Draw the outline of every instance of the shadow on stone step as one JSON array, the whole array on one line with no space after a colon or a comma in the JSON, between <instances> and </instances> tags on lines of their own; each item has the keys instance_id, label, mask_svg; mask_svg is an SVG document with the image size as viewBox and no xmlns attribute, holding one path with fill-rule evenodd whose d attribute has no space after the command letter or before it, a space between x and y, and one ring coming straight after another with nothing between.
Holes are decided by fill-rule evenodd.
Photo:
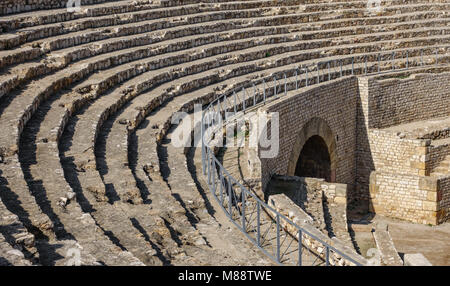
<instances>
[{"instance_id":1,"label":"shadow on stone step","mask_svg":"<svg viewBox=\"0 0 450 286\"><path fill-rule=\"evenodd\" d=\"M0 266L14 266L13 264L9 262L6 258L2 257L0 257Z\"/></svg>"},{"instance_id":2,"label":"shadow on stone step","mask_svg":"<svg viewBox=\"0 0 450 286\"><path fill-rule=\"evenodd\" d=\"M190 174L196 186L196 187L202 198L205 203L205 206L207 211L210 216L214 217L215 211L208 198L206 193L199 180L198 179L197 174L202 172L202 170L197 170L197 168L194 161L195 153L198 149L194 147L191 147L186 155L187 167Z\"/></svg>"},{"instance_id":3,"label":"shadow on stone step","mask_svg":"<svg viewBox=\"0 0 450 286\"><path fill-rule=\"evenodd\" d=\"M141 225L137 219L135 218L130 218L130 220L133 226L142 234L144 238L152 247L155 252L156 250L156 257L161 261L164 266L170 266L172 265L170 259L164 256L162 251L160 247L156 244L152 242L149 235Z\"/></svg>"},{"instance_id":4,"label":"shadow on stone step","mask_svg":"<svg viewBox=\"0 0 450 286\"><path fill-rule=\"evenodd\" d=\"M133 132L129 135L128 156L129 167L136 182L136 185L140 191L142 199L144 204L151 204L151 200L150 198L149 200L150 192L144 182L136 175L136 171L138 156L138 139L136 133L137 132ZM144 121L143 123L146 127L148 125L148 121Z\"/></svg>"}]
</instances>

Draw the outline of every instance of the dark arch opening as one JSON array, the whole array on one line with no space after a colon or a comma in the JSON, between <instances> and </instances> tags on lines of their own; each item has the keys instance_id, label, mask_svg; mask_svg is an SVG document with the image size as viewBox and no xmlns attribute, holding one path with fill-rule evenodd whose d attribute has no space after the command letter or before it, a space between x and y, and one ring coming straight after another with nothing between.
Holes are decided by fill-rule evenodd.
<instances>
[{"instance_id":1,"label":"dark arch opening","mask_svg":"<svg viewBox=\"0 0 450 286\"><path fill-rule=\"evenodd\" d=\"M306 177L323 178L327 181L330 181L331 177L331 163L330 156L327 145L323 138L317 135L314 135L307 140L304 145L300 153L296 166L295 175L301 177Z\"/></svg>"}]
</instances>

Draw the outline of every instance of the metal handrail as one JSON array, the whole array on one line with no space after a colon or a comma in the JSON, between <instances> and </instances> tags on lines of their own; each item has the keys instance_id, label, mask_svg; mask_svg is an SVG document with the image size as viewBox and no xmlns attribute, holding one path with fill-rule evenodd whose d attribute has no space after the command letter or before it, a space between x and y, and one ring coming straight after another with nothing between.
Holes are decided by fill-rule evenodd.
<instances>
[{"instance_id":1,"label":"metal handrail","mask_svg":"<svg viewBox=\"0 0 450 286\"><path fill-rule=\"evenodd\" d=\"M213 100L202 113L201 132L203 172L207 177L208 185L212 194L222 209L242 233L269 257L278 264L282 264L280 255L280 225L282 220L297 229L298 235L298 265L302 265L302 247L303 235L305 234L324 246L326 266L330 265L330 251L333 251L343 258L359 266L361 264L334 247L293 222L288 218L267 204L251 191L250 191L231 175L215 156L213 151L205 141L205 115L213 109L216 113L214 106L217 102L220 124L212 134L222 129L224 125L238 116L238 105L236 99L236 93L234 89L232 93L234 101L232 107L227 105L229 93L225 93ZM297 79L302 77L302 71L305 71L305 87L316 84L321 82L320 65L326 65L322 71L328 70L328 78L322 73L322 82L331 80L331 62L334 61L334 78L344 77L343 70L344 60L351 60L351 75L355 75L355 65L359 65L356 70L361 69L361 74L382 74L381 63L391 62L391 68L387 72L407 70L411 68L411 51L420 52L420 67L424 66L424 49L407 49L406 54L406 63L404 69L396 69L395 62L400 60L395 58L395 52L387 52L383 55L391 55L382 60L382 53L371 54L376 57L376 72L369 71L367 54L359 56L364 61L355 63L355 56L323 62L319 61L310 65L298 67L291 71L295 78L295 89L301 88ZM277 250L275 256L269 253L261 244L260 229L261 209L271 212L276 218L276 232ZM257 215L257 236L254 240L246 231L245 208L246 198L251 198L256 201ZM273 96L275 100L281 97L277 92L278 85L284 84L284 94L287 95L287 84L289 71L285 71L282 78L284 83L277 83L276 75L273 76L274 86L270 88L269 81L262 80L263 88L263 97L261 101L265 104L267 100L266 85L268 90L273 89ZM253 98L253 106L256 106L256 91L255 82L250 82L253 89L253 96L246 97L246 89L242 86L243 99L242 104L244 113L246 108L246 100ZM242 223L238 224L233 218L233 198L236 210L240 212ZM241 190L241 198L242 210L239 209L238 200L233 189L234 184ZM317 82L309 83L312 76L308 79L308 71L313 72L315 67L317 75ZM438 65L439 55L437 48L431 55L435 60L433 64ZM224 200L224 188L228 193L228 210L223 206ZM216 193L216 171L219 180L220 200ZM229 106L234 112L232 118L225 116ZM207 131L215 124L208 117ZM339 70L336 72L336 64L339 60ZM221 101L225 103L225 108L222 108ZM292 83L290 77L288 82ZM318 256L322 254L323 250Z\"/></svg>"}]
</instances>

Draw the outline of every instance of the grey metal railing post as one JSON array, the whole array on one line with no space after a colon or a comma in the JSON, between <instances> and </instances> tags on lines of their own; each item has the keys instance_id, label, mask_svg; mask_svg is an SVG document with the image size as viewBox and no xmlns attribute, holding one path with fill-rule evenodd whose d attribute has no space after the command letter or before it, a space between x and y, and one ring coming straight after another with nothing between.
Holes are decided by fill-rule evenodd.
<instances>
[{"instance_id":1,"label":"grey metal railing post","mask_svg":"<svg viewBox=\"0 0 450 286\"><path fill-rule=\"evenodd\" d=\"M395 52L392 52L392 70L395 70Z\"/></svg>"},{"instance_id":2,"label":"grey metal railing post","mask_svg":"<svg viewBox=\"0 0 450 286\"><path fill-rule=\"evenodd\" d=\"M206 152L207 158L207 165L208 181L208 185L212 184L211 183L211 166L210 159L211 161L210 154L210 153L208 149L207 150L207 154Z\"/></svg>"},{"instance_id":3,"label":"grey metal railing post","mask_svg":"<svg viewBox=\"0 0 450 286\"><path fill-rule=\"evenodd\" d=\"M306 69L305 67L306 71L305 78L305 86L308 87L309 83L308 72L308 68L306 65Z\"/></svg>"},{"instance_id":4,"label":"grey metal railing post","mask_svg":"<svg viewBox=\"0 0 450 286\"><path fill-rule=\"evenodd\" d=\"M329 248L330 247L326 246L326 266L329 266L330 265L329 260Z\"/></svg>"},{"instance_id":5,"label":"grey metal railing post","mask_svg":"<svg viewBox=\"0 0 450 286\"><path fill-rule=\"evenodd\" d=\"M380 73L381 65L381 56L382 55L378 54L378 73Z\"/></svg>"},{"instance_id":6,"label":"grey metal railing post","mask_svg":"<svg viewBox=\"0 0 450 286\"><path fill-rule=\"evenodd\" d=\"M204 137L204 113L202 110L201 128L201 141L202 159L202 167L203 175L206 175L206 164L205 166L206 160L205 155Z\"/></svg>"},{"instance_id":7,"label":"grey metal railing post","mask_svg":"<svg viewBox=\"0 0 450 286\"><path fill-rule=\"evenodd\" d=\"M233 91L234 103L234 115L236 115L237 109L236 111L237 107L236 95L235 91Z\"/></svg>"},{"instance_id":8,"label":"grey metal railing post","mask_svg":"<svg viewBox=\"0 0 450 286\"><path fill-rule=\"evenodd\" d=\"M302 247L303 249L302 244L302 232L300 228L298 231L298 266L301 266L302 264Z\"/></svg>"},{"instance_id":9,"label":"grey metal railing post","mask_svg":"<svg viewBox=\"0 0 450 286\"><path fill-rule=\"evenodd\" d=\"M364 70L366 76L367 74L367 56L365 56L364 59L365 59L364 64Z\"/></svg>"},{"instance_id":10,"label":"grey metal railing post","mask_svg":"<svg viewBox=\"0 0 450 286\"><path fill-rule=\"evenodd\" d=\"M277 97L277 90L276 81L276 77L274 76L273 80L274 78L274 95L276 99Z\"/></svg>"},{"instance_id":11,"label":"grey metal railing post","mask_svg":"<svg viewBox=\"0 0 450 286\"><path fill-rule=\"evenodd\" d=\"M351 70L353 76L354 74L354 57L352 57L352 67Z\"/></svg>"},{"instance_id":12,"label":"grey metal railing post","mask_svg":"<svg viewBox=\"0 0 450 286\"><path fill-rule=\"evenodd\" d=\"M332 80L331 79L330 63L330 62L329 60L327 64L328 70L328 81Z\"/></svg>"},{"instance_id":13,"label":"grey metal railing post","mask_svg":"<svg viewBox=\"0 0 450 286\"><path fill-rule=\"evenodd\" d=\"M320 70L319 63L317 63L317 83L320 83Z\"/></svg>"},{"instance_id":14,"label":"grey metal railing post","mask_svg":"<svg viewBox=\"0 0 450 286\"><path fill-rule=\"evenodd\" d=\"M222 168L224 167L221 167L220 170L222 178L221 180L220 197L220 204L223 205L223 196L224 190L226 186L225 181L225 177L223 175L223 170Z\"/></svg>"},{"instance_id":15,"label":"grey metal railing post","mask_svg":"<svg viewBox=\"0 0 450 286\"><path fill-rule=\"evenodd\" d=\"M260 248L261 245L260 240L260 210L261 206L259 201L257 201L257 244Z\"/></svg>"},{"instance_id":16,"label":"grey metal railing post","mask_svg":"<svg viewBox=\"0 0 450 286\"><path fill-rule=\"evenodd\" d=\"M296 68L295 73L295 78L296 84L295 88L297 91L298 87L298 68Z\"/></svg>"},{"instance_id":17,"label":"grey metal railing post","mask_svg":"<svg viewBox=\"0 0 450 286\"><path fill-rule=\"evenodd\" d=\"M245 195L246 197L245 191L241 189L242 203L242 227L244 231L246 231L245 218Z\"/></svg>"},{"instance_id":18,"label":"grey metal railing post","mask_svg":"<svg viewBox=\"0 0 450 286\"><path fill-rule=\"evenodd\" d=\"M229 215L231 219L232 217L232 183L231 179L229 179L228 184L228 205Z\"/></svg>"},{"instance_id":19,"label":"grey metal railing post","mask_svg":"<svg viewBox=\"0 0 450 286\"><path fill-rule=\"evenodd\" d=\"M245 95L246 95L244 86L242 89L243 99L243 111L245 114L246 106L246 102L245 102L246 100Z\"/></svg>"},{"instance_id":20,"label":"grey metal railing post","mask_svg":"<svg viewBox=\"0 0 450 286\"><path fill-rule=\"evenodd\" d=\"M256 104L256 87L254 83L252 83L253 87L253 106L257 105Z\"/></svg>"},{"instance_id":21,"label":"grey metal railing post","mask_svg":"<svg viewBox=\"0 0 450 286\"><path fill-rule=\"evenodd\" d=\"M216 158L212 149L206 146L210 143L202 138L202 145L207 168L205 168L208 176L208 186L214 198L220 203L223 210L232 221L252 242L256 244L269 256L280 264L288 250L292 242L287 245L287 249L282 251L286 236L291 233L285 233L281 220L284 220L298 229L298 265L302 265L303 243L303 232L307 232L278 211L272 209L265 203L258 198L254 196L231 176ZM270 243L271 254L261 244L269 231L273 234L273 221L274 217L271 218L269 229L261 236L261 209L265 207L273 211L276 218L276 255L273 254L273 244ZM223 124L222 117L218 119L210 117L217 111L214 102L202 113L202 121L203 133L205 137L210 135L205 127L218 124ZM256 241L247 233L249 224L253 227L253 223L250 219L254 213L249 213L250 217L248 221L246 218L246 207L247 203L252 203L252 212L254 204L246 196L250 196L256 200L257 214L257 220ZM327 243L322 241L324 247L319 256L323 258L323 250L326 250L326 256L325 260L327 265L333 265L334 261L330 261L330 250L345 257L345 255ZM228 209L225 205L225 196L228 192ZM218 110L221 111L220 98L218 98ZM240 198L238 197L237 186L241 189ZM242 230L239 222L239 214L241 216ZM357 266L361 263L354 261ZM212 119L218 121L213 124ZM233 203L235 211L233 215ZM220 184L219 188L216 183ZM221 192L216 194L217 191ZM353 260L347 257L347 259Z\"/></svg>"},{"instance_id":22,"label":"grey metal railing post","mask_svg":"<svg viewBox=\"0 0 450 286\"><path fill-rule=\"evenodd\" d=\"M266 102L266 90L265 81L263 78L263 99L264 105Z\"/></svg>"},{"instance_id":23,"label":"grey metal railing post","mask_svg":"<svg viewBox=\"0 0 450 286\"><path fill-rule=\"evenodd\" d=\"M216 169L215 161L212 157L211 163L212 163L211 169L212 175L212 190L215 195L216 192L216 180L215 175L216 177L215 173Z\"/></svg>"},{"instance_id":24,"label":"grey metal railing post","mask_svg":"<svg viewBox=\"0 0 450 286\"><path fill-rule=\"evenodd\" d=\"M285 72L284 75L284 82L285 80L284 89L284 93L286 97L287 94L287 77Z\"/></svg>"},{"instance_id":25,"label":"grey metal railing post","mask_svg":"<svg viewBox=\"0 0 450 286\"><path fill-rule=\"evenodd\" d=\"M276 219L276 254L277 262L280 262L280 217L278 213L277 212Z\"/></svg>"},{"instance_id":26,"label":"grey metal railing post","mask_svg":"<svg viewBox=\"0 0 450 286\"><path fill-rule=\"evenodd\" d=\"M223 104L224 102L224 117L226 121L227 119L227 113L228 109L227 102L227 97L228 96L224 95Z\"/></svg>"},{"instance_id":27,"label":"grey metal railing post","mask_svg":"<svg viewBox=\"0 0 450 286\"><path fill-rule=\"evenodd\" d=\"M340 60L340 77L344 76L343 75L343 62L344 61Z\"/></svg>"}]
</instances>

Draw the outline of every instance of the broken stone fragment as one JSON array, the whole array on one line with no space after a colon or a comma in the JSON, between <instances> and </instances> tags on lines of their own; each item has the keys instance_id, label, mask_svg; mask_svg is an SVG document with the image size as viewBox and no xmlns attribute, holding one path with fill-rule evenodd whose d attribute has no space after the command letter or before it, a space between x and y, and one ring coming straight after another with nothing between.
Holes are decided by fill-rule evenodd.
<instances>
[{"instance_id":1,"label":"broken stone fragment","mask_svg":"<svg viewBox=\"0 0 450 286\"><path fill-rule=\"evenodd\" d=\"M71 191L70 191L66 193L66 197L68 200L72 200L75 196L75 193Z\"/></svg>"},{"instance_id":2,"label":"broken stone fragment","mask_svg":"<svg viewBox=\"0 0 450 286\"><path fill-rule=\"evenodd\" d=\"M206 241L202 238L204 237L200 237L196 239L194 243L194 245L199 246L206 245Z\"/></svg>"}]
</instances>

